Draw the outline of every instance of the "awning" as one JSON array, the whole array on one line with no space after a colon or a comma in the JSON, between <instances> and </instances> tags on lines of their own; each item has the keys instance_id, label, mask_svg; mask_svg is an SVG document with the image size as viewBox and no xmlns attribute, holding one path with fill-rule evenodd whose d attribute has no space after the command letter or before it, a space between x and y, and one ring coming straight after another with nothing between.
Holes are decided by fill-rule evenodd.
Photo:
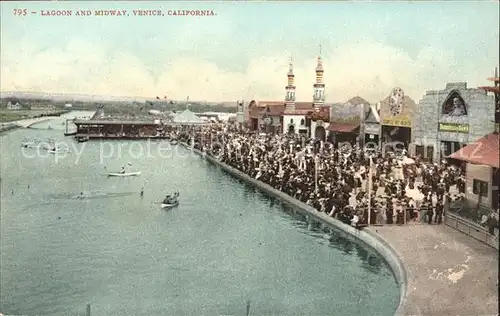
<instances>
[{"instance_id":1,"label":"awning","mask_svg":"<svg viewBox=\"0 0 500 316\"><path fill-rule=\"evenodd\" d=\"M454 153L447 157L472 163L477 164L487 165L492 167L499 168L499 142L500 138L498 133L492 133L466 146Z\"/></svg>"},{"instance_id":2,"label":"awning","mask_svg":"<svg viewBox=\"0 0 500 316\"><path fill-rule=\"evenodd\" d=\"M500 86L482 86L478 88L481 89L482 89L487 91L496 93L500 93Z\"/></svg>"},{"instance_id":3,"label":"awning","mask_svg":"<svg viewBox=\"0 0 500 316\"><path fill-rule=\"evenodd\" d=\"M328 127L328 131L335 132L351 133L355 131L360 125L359 124L339 123L330 123Z\"/></svg>"}]
</instances>

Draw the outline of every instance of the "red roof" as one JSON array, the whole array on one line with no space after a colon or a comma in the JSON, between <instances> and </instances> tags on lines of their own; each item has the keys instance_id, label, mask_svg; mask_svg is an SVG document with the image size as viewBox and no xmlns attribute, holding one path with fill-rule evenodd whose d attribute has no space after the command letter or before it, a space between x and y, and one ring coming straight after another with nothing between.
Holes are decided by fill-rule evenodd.
<instances>
[{"instance_id":1,"label":"red roof","mask_svg":"<svg viewBox=\"0 0 500 316\"><path fill-rule=\"evenodd\" d=\"M283 114L285 107L284 101L258 101L252 100L249 104L248 110L250 118L257 118L262 116L266 114L268 115L279 116Z\"/></svg>"},{"instance_id":2,"label":"red roof","mask_svg":"<svg viewBox=\"0 0 500 316\"><path fill-rule=\"evenodd\" d=\"M499 168L499 142L500 138L498 133L492 133L466 146L454 153L448 156L450 158L456 159L472 163L477 164L487 165L492 167Z\"/></svg>"},{"instance_id":3,"label":"red roof","mask_svg":"<svg viewBox=\"0 0 500 316\"><path fill-rule=\"evenodd\" d=\"M286 115L307 115L312 111L314 111L311 109L297 109L293 110L285 110L284 113Z\"/></svg>"},{"instance_id":4,"label":"red roof","mask_svg":"<svg viewBox=\"0 0 500 316\"><path fill-rule=\"evenodd\" d=\"M260 108L259 114L262 115L267 115L278 116L282 115L285 109L286 105L283 103L279 104L269 104L265 107L264 108Z\"/></svg>"},{"instance_id":5,"label":"red roof","mask_svg":"<svg viewBox=\"0 0 500 316\"><path fill-rule=\"evenodd\" d=\"M330 123L328 127L328 130L334 132L338 132L351 133L361 125L357 124L339 123L338 123Z\"/></svg>"},{"instance_id":6,"label":"red roof","mask_svg":"<svg viewBox=\"0 0 500 316\"><path fill-rule=\"evenodd\" d=\"M490 77L486 79L492 81L496 82L500 82L500 77Z\"/></svg>"},{"instance_id":7,"label":"red roof","mask_svg":"<svg viewBox=\"0 0 500 316\"><path fill-rule=\"evenodd\" d=\"M313 110L314 108L314 104L311 102L296 102L295 105L295 109L300 110Z\"/></svg>"}]
</instances>

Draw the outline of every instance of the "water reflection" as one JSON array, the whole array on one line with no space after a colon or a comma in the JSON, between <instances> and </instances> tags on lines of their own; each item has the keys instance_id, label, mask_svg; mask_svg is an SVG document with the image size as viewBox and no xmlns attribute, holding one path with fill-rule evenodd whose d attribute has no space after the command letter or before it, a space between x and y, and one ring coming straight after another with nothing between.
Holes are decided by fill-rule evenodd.
<instances>
[{"instance_id":1,"label":"water reflection","mask_svg":"<svg viewBox=\"0 0 500 316\"><path fill-rule=\"evenodd\" d=\"M382 257L373 250L370 250L365 246L353 241L351 237L346 233L335 229L320 221L315 219L314 217L305 215L287 205L283 205L280 208L280 215L285 218L292 220L292 225L306 235L317 238L320 243L325 243L330 247L337 249L343 252L347 255L356 255L362 262L361 267L366 270L372 273L378 274L384 271L383 267L385 263ZM275 204L274 199L270 199L271 206Z\"/></svg>"},{"instance_id":2,"label":"water reflection","mask_svg":"<svg viewBox=\"0 0 500 316\"><path fill-rule=\"evenodd\" d=\"M137 195L137 192L114 192L92 191L83 191L79 194L56 194L48 195L49 199L53 201L57 200L80 199L96 199L111 198L129 196L133 195Z\"/></svg>"}]
</instances>

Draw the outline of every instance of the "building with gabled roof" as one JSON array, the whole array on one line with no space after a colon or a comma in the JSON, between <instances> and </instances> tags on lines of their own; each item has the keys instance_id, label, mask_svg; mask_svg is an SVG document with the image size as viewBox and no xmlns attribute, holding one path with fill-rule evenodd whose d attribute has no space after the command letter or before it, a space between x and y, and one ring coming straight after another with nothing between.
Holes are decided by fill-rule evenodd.
<instances>
[{"instance_id":1,"label":"building with gabled roof","mask_svg":"<svg viewBox=\"0 0 500 316\"><path fill-rule=\"evenodd\" d=\"M379 103L375 105L370 105L368 110L365 116L361 126L360 137L361 135L361 141L363 145L368 146L379 147L380 143L381 123L379 112L380 112Z\"/></svg>"},{"instance_id":2,"label":"building with gabled roof","mask_svg":"<svg viewBox=\"0 0 500 316\"><path fill-rule=\"evenodd\" d=\"M322 140L326 140L327 134L327 128L329 123L328 108L325 104L325 86L323 78L324 72L321 56L318 56L315 70L316 80L313 86L313 98L312 102L296 102L295 97L295 91L293 66L290 61L288 76L288 84L286 87L286 107L283 116L283 133L297 133L314 138L318 138Z\"/></svg>"},{"instance_id":3,"label":"building with gabled roof","mask_svg":"<svg viewBox=\"0 0 500 316\"><path fill-rule=\"evenodd\" d=\"M17 101L14 105L13 103L9 101L7 105L7 110L20 110L22 109L22 105L18 102Z\"/></svg>"},{"instance_id":4,"label":"building with gabled roof","mask_svg":"<svg viewBox=\"0 0 500 316\"><path fill-rule=\"evenodd\" d=\"M312 102L296 102L296 95L295 77L292 62L290 59L289 67L287 75L288 83L285 89L285 97L283 101L265 101L251 100L248 104L245 115L247 118L247 125L252 130L258 130L275 133L291 133L302 134L308 137L314 137L318 136L323 139L326 137L326 129L329 119L329 106L325 105L325 94L324 96L325 85L323 82L323 69L321 57L318 57L318 62L315 69L316 77L316 81L313 85L314 94ZM318 120L318 124L314 123Z\"/></svg>"}]
</instances>

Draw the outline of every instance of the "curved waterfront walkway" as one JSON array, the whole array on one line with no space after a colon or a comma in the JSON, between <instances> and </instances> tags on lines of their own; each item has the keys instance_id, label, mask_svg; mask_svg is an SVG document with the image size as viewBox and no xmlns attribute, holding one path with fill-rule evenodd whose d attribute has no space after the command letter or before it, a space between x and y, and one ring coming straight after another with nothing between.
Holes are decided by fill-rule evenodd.
<instances>
[{"instance_id":1,"label":"curved waterfront walkway","mask_svg":"<svg viewBox=\"0 0 500 316\"><path fill-rule=\"evenodd\" d=\"M0 127L12 125L15 125L22 128L27 128L35 124L46 121L51 120L55 118L58 118L58 116L45 116L43 117L33 118L7 122L0 123Z\"/></svg>"},{"instance_id":2,"label":"curved waterfront walkway","mask_svg":"<svg viewBox=\"0 0 500 316\"><path fill-rule=\"evenodd\" d=\"M59 117L57 116L44 116L46 117L43 117L28 119L12 122L22 127L27 128L35 124L54 119Z\"/></svg>"},{"instance_id":3,"label":"curved waterfront walkway","mask_svg":"<svg viewBox=\"0 0 500 316\"><path fill-rule=\"evenodd\" d=\"M414 225L410 226L394 226L374 227L370 228L390 244L399 254L406 268L408 284L406 302L401 312L405 315L498 315L498 252L494 249L459 232L445 225Z\"/></svg>"},{"instance_id":4,"label":"curved waterfront walkway","mask_svg":"<svg viewBox=\"0 0 500 316\"><path fill-rule=\"evenodd\" d=\"M444 225L413 225L372 227L359 231L328 216L283 193L276 190L260 181L250 178L241 172L206 155L208 160L220 166L227 172L290 204L350 234L373 247L387 259L401 288L400 302L396 315L440 316L445 315L498 315L498 254L494 249ZM203 154L195 149L198 154Z\"/></svg>"}]
</instances>

